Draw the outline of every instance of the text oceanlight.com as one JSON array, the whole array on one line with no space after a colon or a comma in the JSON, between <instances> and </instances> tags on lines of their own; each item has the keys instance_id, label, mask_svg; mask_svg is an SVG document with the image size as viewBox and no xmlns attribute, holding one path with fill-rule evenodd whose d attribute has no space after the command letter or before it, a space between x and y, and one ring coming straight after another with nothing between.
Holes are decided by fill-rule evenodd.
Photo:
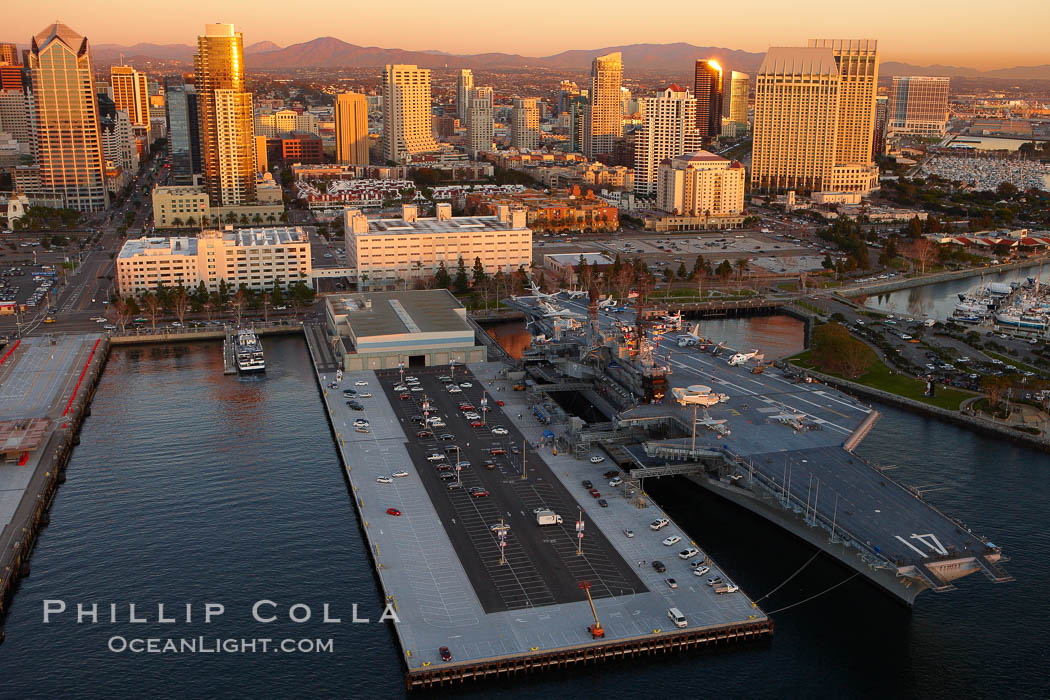
<instances>
[{"instance_id":1,"label":"text oceanlight.com","mask_svg":"<svg viewBox=\"0 0 1050 700\"><path fill-rule=\"evenodd\" d=\"M306 638L295 639L249 638L216 638L203 636L182 638L130 638L118 635L109 638L107 646L110 651L117 653L143 653L162 654L166 653L187 654L213 653L218 654L270 653L334 653L334 643L332 639Z\"/></svg>"}]
</instances>

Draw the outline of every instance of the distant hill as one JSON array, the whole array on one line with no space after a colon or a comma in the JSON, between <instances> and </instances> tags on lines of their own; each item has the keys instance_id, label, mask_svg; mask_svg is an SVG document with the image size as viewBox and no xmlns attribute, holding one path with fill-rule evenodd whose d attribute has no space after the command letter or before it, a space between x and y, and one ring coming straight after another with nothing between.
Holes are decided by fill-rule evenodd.
<instances>
[{"instance_id":1,"label":"distant hill","mask_svg":"<svg viewBox=\"0 0 1050 700\"><path fill-rule=\"evenodd\" d=\"M279 45L271 41L261 41L245 47L244 50L245 55L249 55L282 49Z\"/></svg>"},{"instance_id":2,"label":"distant hill","mask_svg":"<svg viewBox=\"0 0 1050 700\"><path fill-rule=\"evenodd\" d=\"M753 73L760 66L764 53L682 43L662 44L637 44L582 50L571 50L544 57L529 57L516 54L494 53L458 55L436 50L414 51L395 48L368 47L352 44L333 37L322 37L282 48L271 41L261 41L245 48L248 69L380 67L388 63L407 63L429 68L519 69L538 67L571 71L586 71L595 56L617 51L622 53L627 71L682 72L697 58L715 58L727 69ZM880 67L880 75L940 75L952 77L1050 80L1050 65L1022 66L986 71L968 67L936 65L922 66L885 60ZM93 45L93 53L101 60L114 60L122 53L127 57L133 56L169 60L191 60L196 48L186 45L141 43L128 47L112 44Z\"/></svg>"}]
</instances>

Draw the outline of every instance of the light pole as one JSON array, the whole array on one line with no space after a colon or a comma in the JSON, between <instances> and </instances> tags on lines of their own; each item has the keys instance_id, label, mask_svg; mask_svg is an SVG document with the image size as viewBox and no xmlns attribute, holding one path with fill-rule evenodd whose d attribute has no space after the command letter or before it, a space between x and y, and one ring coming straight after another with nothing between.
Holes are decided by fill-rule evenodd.
<instances>
[{"instance_id":1,"label":"light pole","mask_svg":"<svg viewBox=\"0 0 1050 700\"><path fill-rule=\"evenodd\" d=\"M576 528L578 545L577 546L577 555L582 557L582 545L584 534L584 522L582 516L582 508L578 508L578 519L576 522Z\"/></svg>"},{"instance_id":2,"label":"light pole","mask_svg":"<svg viewBox=\"0 0 1050 700\"><path fill-rule=\"evenodd\" d=\"M403 384L404 382L404 364L403 359L399 358L398 368L399 368L400 379L400 383Z\"/></svg>"},{"instance_id":3,"label":"light pole","mask_svg":"<svg viewBox=\"0 0 1050 700\"><path fill-rule=\"evenodd\" d=\"M450 359L449 363L450 371L450 377L453 383L455 379L454 374L455 361L454 359Z\"/></svg>"},{"instance_id":4,"label":"light pole","mask_svg":"<svg viewBox=\"0 0 1050 700\"><path fill-rule=\"evenodd\" d=\"M524 480L527 479L526 458L526 452L527 442L523 438L522 453L522 474L521 478Z\"/></svg>"},{"instance_id":5,"label":"light pole","mask_svg":"<svg viewBox=\"0 0 1050 700\"><path fill-rule=\"evenodd\" d=\"M506 532L510 529L508 525L505 524L502 516L501 515L499 524L495 529L497 533L498 540L498 544L500 551L500 565L506 564L505 552L506 544Z\"/></svg>"},{"instance_id":6,"label":"light pole","mask_svg":"<svg viewBox=\"0 0 1050 700\"><path fill-rule=\"evenodd\" d=\"M488 402L487 397L483 396L481 399L480 404L482 412L483 420L483 425L487 425L487 418Z\"/></svg>"},{"instance_id":7,"label":"light pole","mask_svg":"<svg viewBox=\"0 0 1050 700\"><path fill-rule=\"evenodd\" d=\"M457 444L456 449L457 458L456 463L457 483L461 485L461 474L462 468L460 462L460 458L461 454L460 452L460 448Z\"/></svg>"}]
</instances>

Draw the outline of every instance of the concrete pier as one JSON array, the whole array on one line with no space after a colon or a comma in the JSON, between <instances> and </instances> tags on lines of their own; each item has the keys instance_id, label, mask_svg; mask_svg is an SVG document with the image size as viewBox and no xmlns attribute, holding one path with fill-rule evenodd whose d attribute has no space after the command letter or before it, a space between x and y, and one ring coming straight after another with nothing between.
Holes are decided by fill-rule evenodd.
<instances>
[{"instance_id":1,"label":"concrete pier","mask_svg":"<svg viewBox=\"0 0 1050 700\"><path fill-rule=\"evenodd\" d=\"M49 523L48 509L59 484L65 481L65 469L84 417L90 413L89 404L108 354L109 344L106 338L97 334L30 337L18 340L2 350L0 365L0 428L4 433L4 463L0 465L0 522L4 526L0 535L0 619L5 615L20 579L30 575L30 556L40 528Z\"/></svg>"}]
</instances>

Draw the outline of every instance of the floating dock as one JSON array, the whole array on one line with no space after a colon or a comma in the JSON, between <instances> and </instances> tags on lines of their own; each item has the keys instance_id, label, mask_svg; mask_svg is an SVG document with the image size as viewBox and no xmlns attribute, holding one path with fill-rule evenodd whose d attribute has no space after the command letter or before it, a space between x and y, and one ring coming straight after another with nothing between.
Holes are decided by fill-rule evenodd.
<instances>
[{"instance_id":1,"label":"floating dock","mask_svg":"<svg viewBox=\"0 0 1050 700\"><path fill-rule=\"evenodd\" d=\"M382 592L400 619L393 627L402 651L407 688L421 688L642 655L769 638L773 623L742 590L718 595L707 578L733 579L673 522L654 532L649 523L668 516L646 499L622 495L601 475L614 465L578 459L545 440L546 427L526 412L523 393L514 393L495 362L456 368L456 382L468 384L453 395L446 391L443 367L413 368L419 391L401 391L399 370L350 372L337 382L335 372L318 372L317 376ZM423 395L446 424L422 439L412 418L419 414ZM449 463L468 462L451 487L428 455L450 455ZM458 406L462 400L480 407L482 398L488 400L482 426L464 418ZM563 523L538 526L534 510L547 507L562 516ZM596 621L580 582L588 582L604 637L595 638L589 629ZM358 400L365 410L356 411L347 406L346 390L373 395ZM677 628L668 617L669 608L679 608L687 626ZM581 483L591 480L606 503L603 508ZM508 525L505 549L492 526ZM700 560L708 570L696 576L690 564ZM677 554L690 546L699 551L687 560ZM583 522L582 554L578 549L578 518ZM472 497L470 488L483 488L488 495ZM681 539L665 546L662 540L673 535ZM356 420L368 421L367 429L357 430ZM440 648L447 647L451 659L443 660ZM390 475L391 483L376 482Z\"/></svg>"}]
</instances>

